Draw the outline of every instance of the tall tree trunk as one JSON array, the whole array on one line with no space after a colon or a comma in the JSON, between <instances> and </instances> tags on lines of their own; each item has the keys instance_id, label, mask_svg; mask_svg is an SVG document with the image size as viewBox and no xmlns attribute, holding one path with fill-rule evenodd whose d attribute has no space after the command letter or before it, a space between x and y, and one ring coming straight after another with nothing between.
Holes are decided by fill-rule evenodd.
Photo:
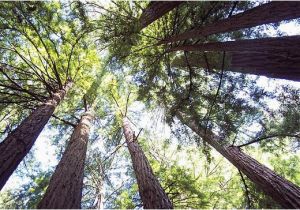
<instances>
[{"instance_id":1,"label":"tall tree trunk","mask_svg":"<svg viewBox=\"0 0 300 210\"><path fill-rule=\"evenodd\" d=\"M205 141L209 144L214 148L228 160L237 168L245 174L249 179L269 196L275 200L279 204L284 208L300 208L300 188L282 177L278 175L273 171L268 168L246 154L237 147L233 146L228 146L228 147L221 145L221 139L210 130L206 130L199 125L196 120L192 119L184 120L188 118L186 118L185 114L177 110L176 115L183 123L189 127L196 133Z\"/></svg>"},{"instance_id":2,"label":"tall tree trunk","mask_svg":"<svg viewBox=\"0 0 300 210\"><path fill-rule=\"evenodd\" d=\"M64 89L58 91L50 98L31 113L26 119L22 121L20 125L5 138L5 140L0 143L0 190L4 186L7 181L17 167L30 150L34 143L52 115L55 109L71 86L72 83L67 83Z\"/></svg>"},{"instance_id":3,"label":"tall tree trunk","mask_svg":"<svg viewBox=\"0 0 300 210\"><path fill-rule=\"evenodd\" d=\"M230 71L244 73L266 76L272 78L276 78L300 81L300 55L297 49L300 49L300 36L292 36L288 37L267 38L223 42L208 43L193 45L185 45L176 47L169 50L170 51L184 50L185 51L230 51L227 54L231 56L231 63L226 69ZM203 67L206 67L206 64L202 63Z\"/></svg>"},{"instance_id":4,"label":"tall tree trunk","mask_svg":"<svg viewBox=\"0 0 300 210\"><path fill-rule=\"evenodd\" d=\"M213 34L235 31L241 29L248 28L260 25L279 22L283 20L288 20L298 18L300 17L300 2L292 1L274 1L254 8L222 20L212 23L200 28L189 31L183 33L166 39L158 43L160 44L193 38L196 38Z\"/></svg>"},{"instance_id":5,"label":"tall tree trunk","mask_svg":"<svg viewBox=\"0 0 300 210\"><path fill-rule=\"evenodd\" d=\"M273 52L263 52L259 53L253 52L232 52L230 65L228 70L235 72L246 73L250 74L261 75L273 78L277 78L298 81L300 81L300 54L298 51L282 52L275 55L273 50Z\"/></svg>"},{"instance_id":6,"label":"tall tree trunk","mask_svg":"<svg viewBox=\"0 0 300 210\"><path fill-rule=\"evenodd\" d=\"M123 130L128 148L131 156L133 166L137 180L140 195L143 203L143 207L146 209L169 209L173 208L172 204L168 197L164 191L156 177L154 175L151 167L144 153L140 147L137 141L136 137L134 133L131 129L128 119L124 118L123 121Z\"/></svg>"},{"instance_id":7,"label":"tall tree trunk","mask_svg":"<svg viewBox=\"0 0 300 210\"><path fill-rule=\"evenodd\" d=\"M43 198L39 204L38 203L38 208L49 209L77 209L81 208L81 202L85 160L89 135L91 121L93 117L91 113L88 111L81 116L80 122L76 126L72 134L67 147L54 173L51 178L49 185Z\"/></svg>"},{"instance_id":8,"label":"tall tree trunk","mask_svg":"<svg viewBox=\"0 0 300 210\"><path fill-rule=\"evenodd\" d=\"M141 29L145 28L146 27L156 20L158 19L173 9L177 7L182 3L185 1L151 1L148 6L142 14L140 18Z\"/></svg>"},{"instance_id":9,"label":"tall tree trunk","mask_svg":"<svg viewBox=\"0 0 300 210\"><path fill-rule=\"evenodd\" d=\"M286 36L284 37L276 37L256 39L239 40L235 41L219 42L215 42L199 44L191 45L184 45L172 48L168 51L180 51L178 50L187 51L240 51L255 52L276 51L281 53L282 51L297 52L300 47L300 36Z\"/></svg>"}]
</instances>

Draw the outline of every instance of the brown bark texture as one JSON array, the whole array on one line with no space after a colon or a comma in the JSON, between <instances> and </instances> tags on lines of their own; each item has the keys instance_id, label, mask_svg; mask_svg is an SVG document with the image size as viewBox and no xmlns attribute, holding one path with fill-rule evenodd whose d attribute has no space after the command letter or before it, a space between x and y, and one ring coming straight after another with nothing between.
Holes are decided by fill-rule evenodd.
<instances>
[{"instance_id":1,"label":"brown bark texture","mask_svg":"<svg viewBox=\"0 0 300 210\"><path fill-rule=\"evenodd\" d=\"M170 49L170 51L175 51L179 50L188 51L227 51L231 58L231 62L227 69L229 71L266 76L272 78L277 78L298 81L300 81L300 54L297 49L300 49L300 36L292 36L288 37L277 37L234 41L207 43L195 45L186 45L180 46ZM203 64L203 68L207 65Z\"/></svg>"},{"instance_id":2,"label":"brown bark texture","mask_svg":"<svg viewBox=\"0 0 300 210\"><path fill-rule=\"evenodd\" d=\"M294 184L280 176L265 166L249 156L237 147L233 146L224 146L220 144L221 140L216 134L209 130L205 131L196 121L192 119L186 120L185 114L177 110L176 116L185 124L189 127L196 133L205 141L209 144L214 148L228 160L237 168L241 171L258 187L262 190L275 201L284 208L300 208L300 188Z\"/></svg>"},{"instance_id":3,"label":"brown bark texture","mask_svg":"<svg viewBox=\"0 0 300 210\"><path fill-rule=\"evenodd\" d=\"M139 191L139 193L143 203L143 207L146 209L170 209L174 207L164 191L156 177L154 175L151 167L144 153L137 142L136 137L130 126L130 124L127 118L123 118L123 130L128 148L130 153L134 170L137 180Z\"/></svg>"},{"instance_id":4,"label":"brown bark texture","mask_svg":"<svg viewBox=\"0 0 300 210\"><path fill-rule=\"evenodd\" d=\"M279 22L283 20L288 20L298 18L300 17L300 2L294 1L272 1L272 2L264 4L248 10L244 12L234 15L229 18L221 20L200 28L191 30L175 36L171 37L159 42L159 44L167 43L182 40L201 37L219 33L229 32L241 29L248 28L260 25Z\"/></svg>"},{"instance_id":5,"label":"brown bark texture","mask_svg":"<svg viewBox=\"0 0 300 210\"><path fill-rule=\"evenodd\" d=\"M300 36L286 36L284 37L276 37L256 39L239 40L235 41L219 42L215 42L207 43L192 45L184 45L172 48L168 51L226 51L239 51L256 52L277 51L282 52L280 51L297 52L300 47Z\"/></svg>"},{"instance_id":6,"label":"brown bark texture","mask_svg":"<svg viewBox=\"0 0 300 210\"><path fill-rule=\"evenodd\" d=\"M280 52L276 53L275 51L266 52L268 51L259 53L253 52L233 52L231 56L231 60L230 65L228 70L235 72L246 73L265 76L273 78L277 78L298 81L300 81L300 54L298 51Z\"/></svg>"},{"instance_id":7,"label":"brown bark texture","mask_svg":"<svg viewBox=\"0 0 300 210\"><path fill-rule=\"evenodd\" d=\"M140 18L141 29L142 29L146 27L156 20L158 19L170 11L177 7L182 3L185 1L151 1L149 4L149 5L142 14Z\"/></svg>"},{"instance_id":8,"label":"brown bark texture","mask_svg":"<svg viewBox=\"0 0 300 210\"><path fill-rule=\"evenodd\" d=\"M93 117L91 113L87 111L81 117L80 122L76 126L72 134L61 160L56 168L54 173L51 178L49 185L43 198L38 205L38 208L47 209L77 209L81 208L82 187L83 185L84 169L87 147L91 122Z\"/></svg>"},{"instance_id":9,"label":"brown bark texture","mask_svg":"<svg viewBox=\"0 0 300 210\"><path fill-rule=\"evenodd\" d=\"M52 97L42 104L30 114L27 118L22 121L20 125L5 138L5 140L0 143L0 191L9 178L16 169L20 163L30 150L34 143L52 115L55 109L60 102L64 97L71 85L69 82L65 87L65 88L54 93Z\"/></svg>"}]
</instances>

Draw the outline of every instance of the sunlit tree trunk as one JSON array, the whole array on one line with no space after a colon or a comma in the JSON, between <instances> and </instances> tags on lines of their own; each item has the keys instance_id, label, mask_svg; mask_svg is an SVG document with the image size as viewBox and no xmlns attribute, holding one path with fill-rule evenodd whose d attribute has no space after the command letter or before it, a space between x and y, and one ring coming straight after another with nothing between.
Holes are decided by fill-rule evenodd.
<instances>
[{"instance_id":1,"label":"sunlit tree trunk","mask_svg":"<svg viewBox=\"0 0 300 210\"><path fill-rule=\"evenodd\" d=\"M189 31L183 33L166 39L160 42L160 44L193 38L197 38L214 34L220 33L229 32L241 29L248 28L260 25L279 22L283 20L288 20L298 18L300 17L300 2L294 1L273 1L254 8L222 20L212 23L200 28Z\"/></svg>"},{"instance_id":2,"label":"sunlit tree trunk","mask_svg":"<svg viewBox=\"0 0 300 210\"><path fill-rule=\"evenodd\" d=\"M128 119L124 117L123 122L123 130L128 148L130 153L134 170L137 180L139 191L139 193L143 203L143 207L146 209L168 209L173 208L172 204L168 197L164 191L156 177L154 175L151 167L144 153L140 147L138 143L135 135L130 126Z\"/></svg>"},{"instance_id":3,"label":"sunlit tree trunk","mask_svg":"<svg viewBox=\"0 0 300 210\"><path fill-rule=\"evenodd\" d=\"M91 113L88 111L81 116L80 122L76 126L68 143L68 145L55 171L50 180L49 185L43 198L39 204L38 203L38 208L49 209L77 209L81 208L81 202L83 182L84 172L84 167L91 122L93 117Z\"/></svg>"},{"instance_id":4,"label":"sunlit tree trunk","mask_svg":"<svg viewBox=\"0 0 300 210\"><path fill-rule=\"evenodd\" d=\"M97 196L97 200L96 207L98 209L104 209L104 196L103 189L103 185L102 182L100 186L98 186Z\"/></svg>"},{"instance_id":5,"label":"sunlit tree trunk","mask_svg":"<svg viewBox=\"0 0 300 210\"><path fill-rule=\"evenodd\" d=\"M63 89L58 91L50 98L31 113L26 119L22 121L20 125L5 138L5 140L0 143L0 190L4 186L7 181L17 167L30 150L33 145L46 124L49 120L57 106L64 97L66 93L70 88L72 83L68 83Z\"/></svg>"},{"instance_id":6,"label":"sunlit tree trunk","mask_svg":"<svg viewBox=\"0 0 300 210\"><path fill-rule=\"evenodd\" d=\"M205 141L218 151L218 152L228 160L237 168L241 171L256 185L275 201L284 208L300 208L300 188L277 174L273 171L268 168L246 154L239 148L234 146L225 146L221 145L221 139L211 131L208 129L206 130L199 125L196 120L190 118L188 119L185 114L179 111L176 111L176 116L186 125L190 128L196 133Z\"/></svg>"},{"instance_id":7,"label":"sunlit tree trunk","mask_svg":"<svg viewBox=\"0 0 300 210\"><path fill-rule=\"evenodd\" d=\"M156 20L158 19L173 9L177 7L182 3L185 1L151 1L149 4L149 5L143 12L140 18L141 29L146 27Z\"/></svg>"}]
</instances>

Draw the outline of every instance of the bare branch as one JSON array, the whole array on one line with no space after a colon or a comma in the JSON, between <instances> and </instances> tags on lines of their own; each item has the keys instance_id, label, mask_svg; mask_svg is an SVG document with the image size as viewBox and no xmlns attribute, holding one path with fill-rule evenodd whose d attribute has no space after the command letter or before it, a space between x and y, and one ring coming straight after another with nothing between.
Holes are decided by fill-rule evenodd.
<instances>
[{"instance_id":1,"label":"bare branch","mask_svg":"<svg viewBox=\"0 0 300 210\"><path fill-rule=\"evenodd\" d=\"M251 145L251 144L259 142L267 139L279 137L287 137L300 138L300 136L299 135L287 134L273 134L275 135L271 135L255 139L251 141L241 145L237 146L238 147L240 148L246 146Z\"/></svg>"}]
</instances>

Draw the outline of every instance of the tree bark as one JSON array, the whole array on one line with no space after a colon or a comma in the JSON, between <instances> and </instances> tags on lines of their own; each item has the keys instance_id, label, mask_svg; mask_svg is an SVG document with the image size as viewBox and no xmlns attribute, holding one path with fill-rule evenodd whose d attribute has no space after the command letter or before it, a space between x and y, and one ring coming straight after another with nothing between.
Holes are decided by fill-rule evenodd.
<instances>
[{"instance_id":1,"label":"tree bark","mask_svg":"<svg viewBox=\"0 0 300 210\"><path fill-rule=\"evenodd\" d=\"M20 125L5 138L5 140L0 143L0 191L9 178L16 169L20 163L30 150L33 145L46 124L47 124L55 109L71 86L71 83L67 83L64 89L58 91L50 98L31 113L26 119L22 121Z\"/></svg>"},{"instance_id":2,"label":"tree bark","mask_svg":"<svg viewBox=\"0 0 300 210\"><path fill-rule=\"evenodd\" d=\"M142 14L140 18L141 29L145 28L146 27L156 20L158 19L173 9L177 7L182 3L185 1L151 1L149 4L149 5Z\"/></svg>"},{"instance_id":3,"label":"tree bark","mask_svg":"<svg viewBox=\"0 0 300 210\"><path fill-rule=\"evenodd\" d=\"M248 28L260 25L279 22L283 20L288 20L298 18L300 17L300 2L294 1L274 1L262 5L238 14L226 19L221 20L200 28L185 32L181 34L171 37L159 42L160 44L178 41L192 38L196 38L213 34L235 31L241 29Z\"/></svg>"},{"instance_id":4,"label":"tree bark","mask_svg":"<svg viewBox=\"0 0 300 210\"><path fill-rule=\"evenodd\" d=\"M81 208L81 202L83 181L84 171L84 166L86 155L90 127L91 121L93 117L91 113L87 111L81 117L80 121L77 125L73 132L67 147L54 173L51 178L49 185L43 198L39 204L38 203L38 208L47 209L77 209Z\"/></svg>"},{"instance_id":5,"label":"tree bark","mask_svg":"<svg viewBox=\"0 0 300 210\"><path fill-rule=\"evenodd\" d=\"M123 121L123 130L128 148L131 156L133 166L137 180L140 195L143 203L143 207L146 209L170 209L174 207L164 191L156 177L154 175L151 167L144 153L140 147L137 141L136 137L134 133L131 129L128 119L124 118Z\"/></svg>"},{"instance_id":6,"label":"tree bark","mask_svg":"<svg viewBox=\"0 0 300 210\"><path fill-rule=\"evenodd\" d=\"M284 208L300 208L300 188L282 177L276 174L276 173L249 156L237 147L233 146L225 146L221 145L221 139L215 134L209 130L205 131L194 119L185 120L186 116L180 111L176 111L176 115L183 123L189 127L196 133L205 141L213 147L228 160L237 168L245 174L251 181L265 192L269 196L275 200L280 205Z\"/></svg>"},{"instance_id":7,"label":"tree bark","mask_svg":"<svg viewBox=\"0 0 300 210\"><path fill-rule=\"evenodd\" d=\"M300 81L300 54L298 51L282 52L277 54L276 55L274 51L270 52L263 52L259 53L253 52L233 52L231 56L232 56L231 61L229 66L229 70L235 72L253 74L257 75L261 75L272 78L277 78L298 81Z\"/></svg>"},{"instance_id":8,"label":"tree bark","mask_svg":"<svg viewBox=\"0 0 300 210\"><path fill-rule=\"evenodd\" d=\"M169 50L170 51L175 51L179 50L188 51L225 51L229 52L228 55L231 55L231 63L226 70L236 72L266 76L272 78L288 79L289 80L300 81L300 54L297 49L300 49L300 36L291 36L289 37L284 37L268 38L244 40L224 42L207 43L195 45L185 45L176 47Z\"/></svg>"},{"instance_id":9,"label":"tree bark","mask_svg":"<svg viewBox=\"0 0 300 210\"><path fill-rule=\"evenodd\" d=\"M291 53L296 51L297 52L300 47L300 36L286 36L284 37L276 37L256 39L239 40L235 41L221 42L217 42L207 43L192 45L184 45L172 48L167 51L180 51L178 50L185 51L230 51L228 52L236 51L259 52L274 51L285 52L287 51Z\"/></svg>"}]
</instances>

